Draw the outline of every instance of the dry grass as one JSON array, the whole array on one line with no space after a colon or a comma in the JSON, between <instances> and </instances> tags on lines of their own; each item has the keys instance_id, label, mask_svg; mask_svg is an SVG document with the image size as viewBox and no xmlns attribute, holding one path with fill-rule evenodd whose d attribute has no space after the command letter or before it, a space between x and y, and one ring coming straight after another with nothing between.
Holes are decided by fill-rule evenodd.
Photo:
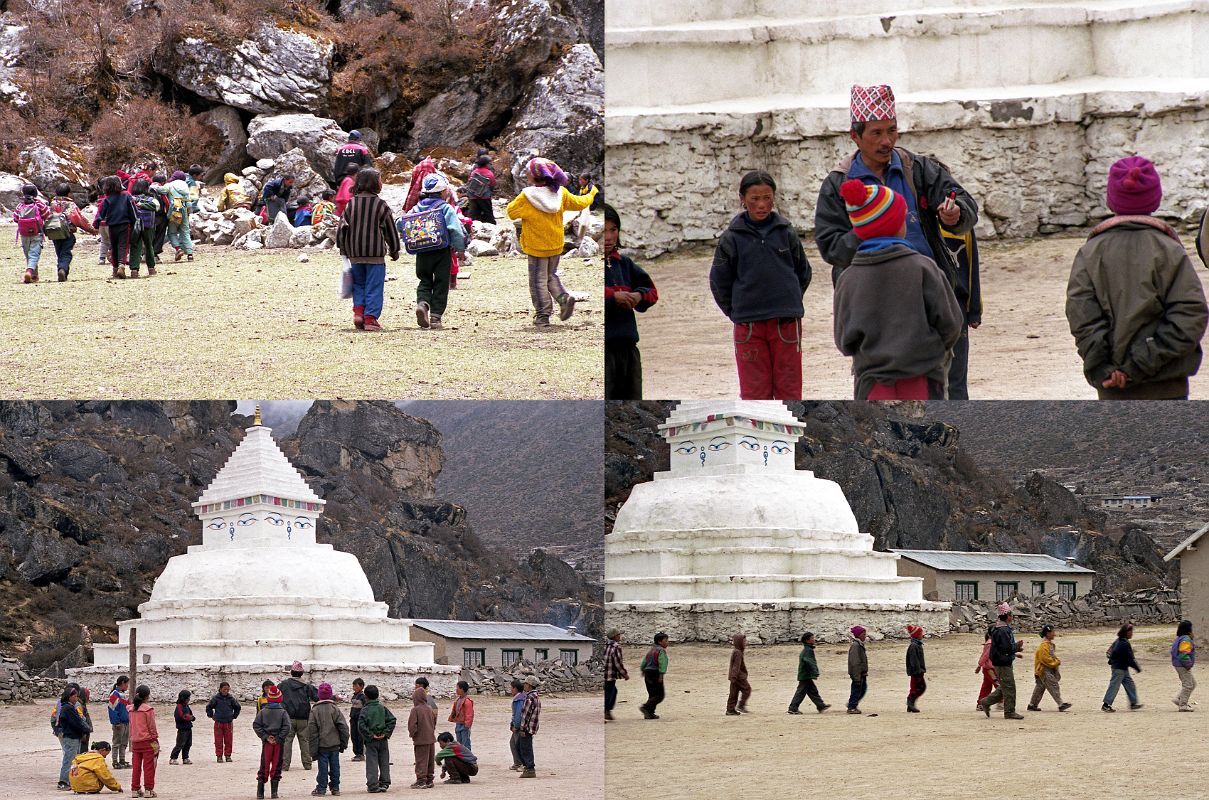
<instances>
[{"instance_id":1,"label":"dry grass","mask_svg":"<svg viewBox=\"0 0 1209 800\"><path fill-rule=\"evenodd\" d=\"M195 263L164 264L158 277L111 281L109 267L98 265L95 239L81 238L68 283L55 283L54 254L49 242L41 260L39 285L22 285L23 258L9 225L0 230L0 396L8 398L261 398L399 397L413 399L564 399L603 396L602 355L603 325L598 264L575 258L563 261L563 280L571 291L592 291L570 320L542 331L532 327L526 264L522 259L480 258L464 288L451 292L445 331L418 330L414 316L414 259L405 255L389 265L382 333L359 333L351 325L351 301L337 298L340 258L332 252L310 253L310 263L297 263L297 251L245 251L201 246Z\"/></svg>"}]
</instances>

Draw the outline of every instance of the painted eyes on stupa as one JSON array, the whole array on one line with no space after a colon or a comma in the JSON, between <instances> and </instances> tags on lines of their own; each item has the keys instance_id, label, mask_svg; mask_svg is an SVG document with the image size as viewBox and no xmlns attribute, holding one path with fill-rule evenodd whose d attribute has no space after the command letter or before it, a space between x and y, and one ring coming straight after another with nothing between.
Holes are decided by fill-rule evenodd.
<instances>
[{"instance_id":1,"label":"painted eyes on stupa","mask_svg":"<svg viewBox=\"0 0 1209 800\"><path fill-rule=\"evenodd\" d=\"M687 455L695 453L697 449L694 443L690 442L684 442L676 450L677 453Z\"/></svg>"},{"instance_id":2,"label":"painted eyes on stupa","mask_svg":"<svg viewBox=\"0 0 1209 800\"><path fill-rule=\"evenodd\" d=\"M299 517L294 520L293 525L301 530L304 530L311 527L312 523L308 519L304 517Z\"/></svg>"},{"instance_id":3,"label":"painted eyes on stupa","mask_svg":"<svg viewBox=\"0 0 1209 800\"><path fill-rule=\"evenodd\" d=\"M239 517L236 524L241 527L251 526L257 522L257 518L251 514L245 513Z\"/></svg>"},{"instance_id":4,"label":"painted eyes on stupa","mask_svg":"<svg viewBox=\"0 0 1209 800\"><path fill-rule=\"evenodd\" d=\"M750 451L757 451L761 448L758 442L754 437L745 436L740 439L739 445L744 448Z\"/></svg>"},{"instance_id":5,"label":"painted eyes on stupa","mask_svg":"<svg viewBox=\"0 0 1209 800\"><path fill-rule=\"evenodd\" d=\"M226 525L226 521L222 518L214 518L207 527L212 530L222 530Z\"/></svg>"},{"instance_id":6,"label":"painted eyes on stupa","mask_svg":"<svg viewBox=\"0 0 1209 800\"><path fill-rule=\"evenodd\" d=\"M270 514L265 517L265 521L275 526L280 526L286 523L281 516L277 514Z\"/></svg>"},{"instance_id":7,"label":"painted eyes on stupa","mask_svg":"<svg viewBox=\"0 0 1209 800\"><path fill-rule=\"evenodd\" d=\"M791 449L786 442L778 440L772 443L771 448L772 452L776 454L783 454L791 452Z\"/></svg>"},{"instance_id":8,"label":"painted eyes on stupa","mask_svg":"<svg viewBox=\"0 0 1209 800\"><path fill-rule=\"evenodd\" d=\"M729 447L730 443L726 441L723 437L715 437L709 442L708 449L711 451L717 452L725 449Z\"/></svg>"}]
</instances>

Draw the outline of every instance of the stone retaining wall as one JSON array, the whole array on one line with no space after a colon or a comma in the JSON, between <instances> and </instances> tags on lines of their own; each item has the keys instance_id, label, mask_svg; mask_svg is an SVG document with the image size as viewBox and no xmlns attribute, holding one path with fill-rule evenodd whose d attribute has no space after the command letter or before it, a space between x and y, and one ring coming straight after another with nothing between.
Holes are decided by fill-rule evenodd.
<instances>
[{"instance_id":1,"label":"stone retaining wall","mask_svg":"<svg viewBox=\"0 0 1209 800\"><path fill-rule=\"evenodd\" d=\"M1137 624L1176 624L1181 618L1181 603L1178 591L1151 589L1116 595L1102 595L1092 594L1073 600L1064 599L1053 594L1013 600L1013 626L1017 631L1036 632L1046 623L1060 628L1118 627L1125 622ZM954 602L951 612L951 623L954 632L980 632L997 619L996 603L991 601Z\"/></svg>"},{"instance_id":2,"label":"stone retaining wall","mask_svg":"<svg viewBox=\"0 0 1209 800\"><path fill-rule=\"evenodd\" d=\"M573 667L558 660L550 660L538 662L520 661L507 668L483 667L462 669L461 678L469 683L472 693L506 695L510 693L512 679L523 679L529 675L536 675L541 682L540 690L547 694L570 692L597 692L603 689L604 666L602 657L594 657Z\"/></svg>"}]
</instances>

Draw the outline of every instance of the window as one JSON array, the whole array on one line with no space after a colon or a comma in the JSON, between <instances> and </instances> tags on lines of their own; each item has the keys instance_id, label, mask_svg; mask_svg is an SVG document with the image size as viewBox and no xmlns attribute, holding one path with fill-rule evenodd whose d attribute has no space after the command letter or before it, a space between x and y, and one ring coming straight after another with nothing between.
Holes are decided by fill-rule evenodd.
<instances>
[{"instance_id":1,"label":"window","mask_svg":"<svg viewBox=\"0 0 1209 800\"><path fill-rule=\"evenodd\" d=\"M965 600L978 600L978 583L975 581L956 581L954 595L956 600L960 601Z\"/></svg>"},{"instance_id":2,"label":"window","mask_svg":"<svg viewBox=\"0 0 1209 800\"><path fill-rule=\"evenodd\" d=\"M1058 581L1058 592L1060 597L1066 599L1075 599L1077 583L1076 582Z\"/></svg>"},{"instance_id":3,"label":"window","mask_svg":"<svg viewBox=\"0 0 1209 800\"><path fill-rule=\"evenodd\" d=\"M1010 581L996 581L996 601L999 602L1007 600L1014 595L1018 593L1018 582Z\"/></svg>"},{"instance_id":4,"label":"window","mask_svg":"<svg viewBox=\"0 0 1209 800\"><path fill-rule=\"evenodd\" d=\"M549 650L546 648L536 648L535 651L535 659L539 661L549 660Z\"/></svg>"},{"instance_id":5,"label":"window","mask_svg":"<svg viewBox=\"0 0 1209 800\"><path fill-rule=\"evenodd\" d=\"M578 649L560 649L560 661L565 664L573 666L577 665L578 661Z\"/></svg>"},{"instance_id":6,"label":"window","mask_svg":"<svg viewBox=\"0 0 1209 800\"><path fill-rule=\"evenodd\" d=\"M463 654L463 666L473 668L483 666L485 662L485 649L464 649Z\"/></svg>"},{"instance_id":7,"label":"window","mask_svg":"<svg viewBox=\"0 0 1209 800\"><path fill-rule=\"evenodd\" d=\"M1046 581L1037 581L1035 580L1031 582L1032 586L1032 594L1035 596L1040 595L1044 595L1046 591Z\"/></svg>"},{"instance_id":8,"label":"window","mask_svg":"<svg viewBox=\"0 0 1209 800\"><path fill-rule=\"evenodd\" d=\"M522 660L523 658L523 650L519 649L501 649L501 664L504 668L510 666Z\"/></svg>"}]
</instances>

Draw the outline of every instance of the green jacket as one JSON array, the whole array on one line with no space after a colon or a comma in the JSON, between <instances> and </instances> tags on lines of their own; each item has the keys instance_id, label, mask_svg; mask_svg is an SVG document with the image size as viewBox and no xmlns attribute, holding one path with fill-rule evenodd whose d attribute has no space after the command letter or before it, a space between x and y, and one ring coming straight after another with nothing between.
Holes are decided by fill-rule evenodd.
<instances>
[{"instance_id":1,"label":"green jacket","mask_svg":"<svg viewBox=\"0 0 1209 800\"><path fill-rule=\"evenodd\" d=\"M820 672L817 663L814 646L805 644L799 657L798 675L797 679L800 681L818 679Z\"/></svg>"},{"instance_id":2,"label":"green jacket","mask_svg":"<svg viewBox=\"0 0 1209 800\"><path fill-rule=\"evenodd\" d=\"M376 699L367 701L358 718L358 726L363 737L368 739L378 734L385 734L385 738L389 739L392 734L396 724L396 717Z\"/></svg>"}]
</instances>

